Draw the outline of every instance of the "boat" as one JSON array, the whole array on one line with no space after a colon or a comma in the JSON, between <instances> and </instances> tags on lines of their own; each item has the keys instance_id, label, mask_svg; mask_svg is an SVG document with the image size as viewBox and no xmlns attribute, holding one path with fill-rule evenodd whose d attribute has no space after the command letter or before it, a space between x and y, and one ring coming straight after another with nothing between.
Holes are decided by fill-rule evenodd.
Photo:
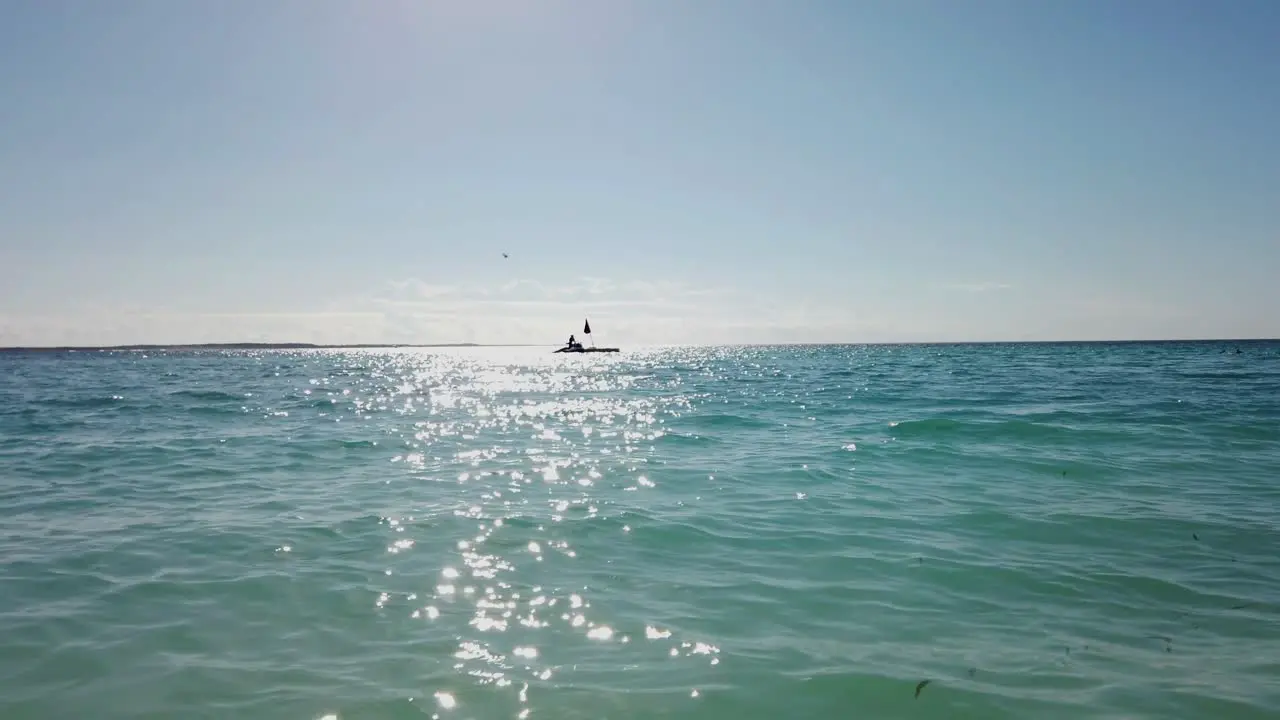
<instances>
[{"instance_id":1,"label":"boat","mask_svg":"<svg viewBox=\"0 0 1280 720\"><path fill-rule=\"evenodd\" d=\"M571 335L570 342L564 346L552 352L554 353L593 353L608 352L612 353L621 351L615 347L596 347L593 340L591 347L585 347L580 343L575 341ZM584 322L583 334L590 336L591 332L589 319Z\"/></svg>"},{"instance_id":2,"label":"boat","mask_svg":"<svg viewBox=\"0 0 1280 720\"><path fill-rule=\"evenodd\" d=\"M584 347L580 345L570 346L557 349L552 353L588 353L611 352L619 352L621 349L614 347Z\"/></svg>"}]
</instances>

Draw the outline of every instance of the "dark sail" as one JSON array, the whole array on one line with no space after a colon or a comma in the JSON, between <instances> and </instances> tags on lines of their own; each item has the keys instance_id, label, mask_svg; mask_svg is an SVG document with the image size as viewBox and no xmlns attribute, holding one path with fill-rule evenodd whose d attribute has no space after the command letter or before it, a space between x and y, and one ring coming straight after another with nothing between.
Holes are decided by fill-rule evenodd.
<instances>
[{"instance_id":1,"label":"dark sail","mask_svg":"<svg viewBox=\"0 0 1280 720\"><path fill-rule=\"evenodd\" d=\"M590 334L591 332L589 321L585 321L584 324L584 328L583 333L586 334Z\"/></svg>"}]
</instances>

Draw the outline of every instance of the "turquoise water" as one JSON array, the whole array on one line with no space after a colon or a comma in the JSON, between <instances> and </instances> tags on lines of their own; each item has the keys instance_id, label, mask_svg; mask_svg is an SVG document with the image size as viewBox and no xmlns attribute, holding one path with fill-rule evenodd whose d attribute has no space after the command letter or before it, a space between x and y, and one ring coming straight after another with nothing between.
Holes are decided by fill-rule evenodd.
<instances>
[{"instance_id":1,"label":"turquoise water","mask_svg":"<svg viewBox=\"0 0 1280 720\"><path fill-rule=\"evenodd\" d=\"M1280 342L656 349L593 357L552 355L544 349L28 353L0 356L0 718L723 718L1275 718L1280 711Z\"/></svg>"}]
</instances>

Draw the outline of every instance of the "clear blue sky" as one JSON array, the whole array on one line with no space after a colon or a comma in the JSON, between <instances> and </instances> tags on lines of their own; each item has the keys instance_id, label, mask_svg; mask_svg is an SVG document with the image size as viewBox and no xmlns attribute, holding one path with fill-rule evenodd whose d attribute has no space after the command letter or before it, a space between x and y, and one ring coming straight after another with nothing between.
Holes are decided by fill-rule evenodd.
<instances>
[{"instance_id":1,"label":"clear blue sky","mask_svg":"<svg viewBox=\"0 0 1280 720\"><path fill-rule=\"evenodd\" d=\"M0 3L0 344L236 341L561 342L590 316L599 341L628 343L1031 339L1280 336L1280 4L1273 0L955 1L803 2L704 0L229 2L6 0Z\"/></svg>"}]
</instances>

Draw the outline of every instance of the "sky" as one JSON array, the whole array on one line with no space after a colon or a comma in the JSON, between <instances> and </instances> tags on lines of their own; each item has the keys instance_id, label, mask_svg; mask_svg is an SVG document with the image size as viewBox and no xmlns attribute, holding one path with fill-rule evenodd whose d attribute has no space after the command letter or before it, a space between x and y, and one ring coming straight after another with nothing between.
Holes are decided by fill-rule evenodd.
<instances>
[{"instance_id":1,"label":"sky","mask_svg":"<svg viewBox=\"0 0 1280 720\"><path fill-rule=\"evenodd\" d=\"M334 343L562 343L589 318L598 344L964 341L1280 337L1280 2L1160 0L772 1L760 0L276 0L272 2L0 0L0 346L263 341Z\"/></svg>"}]
</instances>

